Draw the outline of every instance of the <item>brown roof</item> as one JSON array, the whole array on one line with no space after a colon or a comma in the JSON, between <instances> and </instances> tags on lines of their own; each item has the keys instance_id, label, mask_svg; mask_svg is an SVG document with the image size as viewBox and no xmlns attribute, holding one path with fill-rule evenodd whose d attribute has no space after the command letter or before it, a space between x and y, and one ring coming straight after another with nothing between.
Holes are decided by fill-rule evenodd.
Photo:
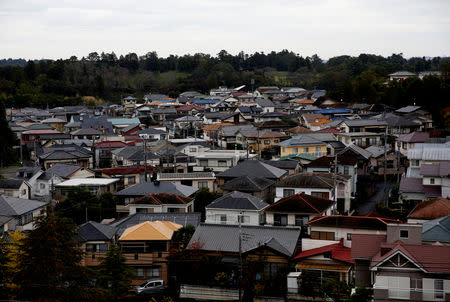
<instances>
[{"instance_id":1,"label":"brown roof","mask_svg":"<svg viewBox=\"0 0 450 302\"><path fill-rule=\"evenodd\" d=\"M273 131L258 131L260 132L255 132L244 135L247 137L251 137L266 138L281 138L286 137L288 136L279 132Z\"/></svg>"},{"instance_id":2,"label":"brown roof","mask_svg":"<svg viewBox=\"0 0 450 302\"><path fill-rule=\"evenodd\" d=\"M313 131L305 127L300 126L296 126L296 127L286 130L286 132L293 133L310 133Z\"/></svg>"},{"instance_id":3,"label":"brown roof","mask_svg":"<svg viewBox=\"0 0 450 302\"><path fill-rule=\"evenodd\" d=\"M371 259L375 255L376 255L379 250L381 244L386 241L387 237L386 235L370 234L352 234L352 241L359 243L357 244L352 244L351 251L351 258L358 259Z\"/></svg>"},{"instance_id":4,"label":"brown roof","mask_svg":"<svg viewBox=\"0 0 450 302\"><path fill-rule=\"evenodd\" d=\"M423 219L430 220L439 218L444 217L450 215L450 200L445 198L435 198L435 199L424 201L420 203L409 213L408 218L419 219Z\"/></svg>"},{"instance_id":5,"label":"brown roof","mask_svg":"<svg viewBox=\"0 0 450 302\"><path fill-rule=\"evenodd\" d=\"M232 123L228 123L224 122L226 123L217 123L208 125L202 128L202 130L207 131L218 131L222 125L223 126L233 125Z\"/></svg>"},{"instance_id":6,"label":"brown roof","mask_svg":"<svg viewBox=\"0 0 450 302\"><path fill-rule=\"evenodd\" d=\"M280 200L266 208L265 211L272 212L290 212L305 213L320 214L325 211L335 203L334 201L313 196L303 193L299 193L294 195L280 199Z\"/></svg>"},{"instance_id":7,"label":"brown roof","mask_svg":"<svg viewBox=\"0 0 450 302\"><path fill-rule=\"evenodd\" d=\"M327 117L323 115L318 113L306 113L302 115L303 119L309 122L314 122L316 119L321 118L325 118Z\"/></svg>"},{"instance_id":8,"label":"brown roof","mask_svg":"<svg viewBox=\"0 0 450 302\"><path fill-rule=\"evenodd\" d=\"M391 250L382 255L379 251L372 259L371 267L378 265L385 261L389 257L399 252L403 254L414 262L417 266L430 273L450 273L450 246L426 245L417 245L403 244L400 240L392 244L382 244L381 248L385 249L386 248Z\"/></svg>"},{"instance_id":9,"label":"brown roof","mask_svg":"<svg viewBox=\"0 0 450 302\"><path fill-rule=\"evenodd\" d=\"M323 156L318 158L306 165L306 166L311 167L331 167L334 163L335 156ZM338 164L345 165L354 165L357 163L357 159L353 157L341 157L337 157Z\"/></svg>"}]
</instances>

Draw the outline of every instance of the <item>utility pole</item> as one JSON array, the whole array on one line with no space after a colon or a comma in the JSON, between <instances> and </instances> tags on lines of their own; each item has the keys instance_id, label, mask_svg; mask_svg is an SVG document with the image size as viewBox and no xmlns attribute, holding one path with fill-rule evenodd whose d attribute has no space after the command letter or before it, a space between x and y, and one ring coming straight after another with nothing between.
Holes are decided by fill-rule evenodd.
<instances>
[{"instance_id":1,"label":"utility pole","mask_svg":"<svg viewBox=\"0 0 450 302\"><path fill-rule=\"evenodd\" d=\"M387 165L387 140L388 130L388 126L386 126L385 134L384 149L384 199L385 199L384 201L387 207L388 204L387 199L386 189L387 183L387 177L386 173Z\"/></svg>"},{"instance_id":2,"label":"utility pole","mask_svg":"<svg viewBox=\"0 0 450 302\"><path fill-rule=\"evenodd\" d=\"M144 157L144 174L145 182L149 181L148 180L147 171L147 155L146 144L146 140L147 139L143 138Z\"/></svg>"},{"instance_id":3,"label":"utility pole","mask_svg":"<svg viewBox=\"0 0 450 302\"><path fill-rule=\"evenodd\" d=\"M243 272L242 253L242 233L241 222L243 216L241 212L238 216L239 230L239 239L238 237L239 243L239 287L239 301L241 302L242 300L242 286Z\"/></svg>"}]
</instances>

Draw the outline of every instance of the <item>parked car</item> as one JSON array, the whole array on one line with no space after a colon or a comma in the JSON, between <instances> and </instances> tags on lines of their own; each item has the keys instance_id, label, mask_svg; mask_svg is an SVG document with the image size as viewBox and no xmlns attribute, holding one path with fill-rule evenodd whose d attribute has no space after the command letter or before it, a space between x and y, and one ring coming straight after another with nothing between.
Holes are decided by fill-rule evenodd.
<instances>
[{"instance_id":1,"label":"parked car","mask_svg":"<svg viewBox=\"0 0 450 302\"><path fill-rule=\"evenodd\" d=\"M137 294L142 295L146 295L159 294L163 293L166 289L166 287L162 279L152 279L146 281L140 285L136 287L136 290Z\"/></svg>"}]
</instances>

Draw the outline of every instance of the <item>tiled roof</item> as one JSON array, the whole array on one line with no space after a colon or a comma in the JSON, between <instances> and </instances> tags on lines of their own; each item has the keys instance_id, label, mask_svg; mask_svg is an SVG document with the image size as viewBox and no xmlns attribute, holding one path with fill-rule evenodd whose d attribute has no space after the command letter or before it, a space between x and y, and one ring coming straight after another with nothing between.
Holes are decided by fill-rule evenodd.
<instances>
[{"instance_id":1,"label":"tiled roof","mask_svg":"<svg viewBox=\"0 0 450 302\"><path fill-rule=\"evenodd\" d=\"M93 146L96 148L119 148L127 146L127 144L123 142L119 141L103 141L98 143L97 143Z\"/></svg>"},{"instance_id":2,"label":"tiled roof","mask_svg":"<svg viewBox=\"0 0 450 302\"><path fill-rule=\"evenodd\" d=\"M192 111L190 110L204 111L205 109L199 106L195 105L183 105L185 106L181 106L175 109L178 111Z\"/></svg>"},{"instance_id":3,"label":"tiled roof","mask_svg":"<svg viewBox=\"0 0 450 302\"><path fill-rule=\"evenodd\" d=\"M296 126L296 127L286 130L286 132L293 133L298 133L296 134L303 133L309 133L313 131L305 127L300 126Z\"/></svg>"},{"instance_id":4,"label":"tiled roof","mask_svg":"<svg viewBox=\"0 0 450 302\"><path fill-rule=\"evenodd\" d=\"M182 196L176 194L160 193L152 193L139 198L138 198L129 204L150 204L154 205L173 204L187 204L193 200L193 198Z\"/></svg>"},{"instance_id":5,"label":"tiled roof","mask_svg":"<svg viewBox=\"0 0 450 302\"><path fill-rule=\"evenodd\" d=\"M52 167L46 170L46 173L53 174L65 178L67 178L74 173L82 168L81 166L68 164L61 163L57 163L53 165L52 166Z\"/></svg>"},{"instance_id":6,"label":"tiled roof","mask_svg":"<svg viewBox=\"0 0 450 302\"><path fill-rule=\"evenodd\" d=\"M207 131L216 131L220 129L220 127L225 126L230 126L234 124L230 123L214 123L216 124L211 124L206 126L202 128L202 130Z\"/></svg>"},{"instance_id":7,"label":"tiled roof","mask_svg":"<svg viewBox=\"0 0 450 302\"><path fill-rule=\"evenodd\" d=\"M144 165L141 165L137 166L125 166L121 167L111 168L102 169L101 172L108 175L117 175L138 174L144 174L145 169ZM152 173L154 167L150 165L147 165L147 173Z\"/></svg>"},{"instance_id":8,"label":"tiled roof","mask_svg":"<svg viewBox=\"0 0 450 302\"><path fill-rule=\"evenodd\" d=\"M450 200L445 198L435 198L435 199L424 201L420 203L409 213L408 218L417 219L424 219L429 220L438 218L450 215Z\"/></svg>"},{"instance_id":9,"label":"tiled roof","mask_svg":"<svg viewBox=\"0 0 450 302\"><path fill-rule=\"evenodd\" d=\"M18 216L38 209L44 206L47 202L36 201L38 200L25 199L7 196L0 196L0 211L1 215L6 216Z\"/></svg>"},{"instance_id":10,"label":"tiled roof","mask_svg":"<svg viewBox=\"0 0 450 302\"><path fill-rule=\"evenodd\" d=\"M277 187L287 187L310 188L320 188L329 189L334 186L334 182L331 173L330 176L324 174L303 172L301 173L294 174L285 178L277 184Z\"/></svg>"},{"instance_id":11,"label":"tiled roof","mask_svg":"<svg viewBox=\"0 0 450 302\"><path fill-rule=\"evenodd\" d=\"M215 179L214 173L212 172L191 172L187 173L160 173L160 179L194 179L205 178L210 179L214 178Z\"/></svg>"},{"instance_id":12,"label":"tiled roof","mask_svg":"<svg viewBox=\"0 0 450 302\"><path fill-rule=\"evenodd\" d=\"M190 196L195 193L198 189L191 186L187 186L185 185L168 182L152 183L154 182L142 182L144 183L137 184L120 191L115 194L117 196L144 196L153 193L163 193L176 194L186 196Z\"/></svg>"},{"instance_id":13,"label":"tiled roof","mask_svg":"<svg viewBox=\"0 0 450 302\"><path fill-rule=\"evenodd\" d=\"M247 160L223 172L218 175L220 177L225 177L234 178L246 175L253 176L262 177L270 179L278 179L288 172L285 170L279 169L270 165L268 165L260 161L256 160Z\"/></svg>"},{"instance_id":14,"label":"tiled roof","mask_svg":"<svg viewBox=\"0 0 450 302\"><path fill-rule=\"evenodd\" d=\"M279 212L302 213L321 214L333 205L336 202L334 201L313 196L303 193L299 193L291 196L282 198L265 209L266 212Z\"/></svg>"},{"instance_id":15,"label":"tiled roof","mask_svg":"<svg viewBox=\"0 0 450 302\"><path fill-rule=\"evenodd\" d=\"M437 242L446 243L450 243L450 216L446 216L436 219L427 221L423 223L422 236L422 241Z\"/></svg>"},{"instance_id":16,"label":"tiled roof","mask_svg":"<svg viewBox=\"0 0 450 302\"><path fill-rule=\"evenodd\" d=\"M245 210L261 210L268 206L268 204L262 201L258 198L250 194L240 192L236 191L233 191L229 193L222 196L218 198L208 205L207 204L206 209L224 209Z\"/></svg>"},{"instance_id":17,"label":"tiled roof","mask_svg":"<svg viewBox=\"0 0 450 302\"><path fill-rule=\"evenodd\" d=\"M426 141L429 137L429 133L427 132L414 132L400 136L397 140L401 142L420 143L422 143Z\"/></svg>"},{"instance_id":18,"label":"tiled roof","mask_svg":"<svg viewBox=\"0 0 450 302\"><path fill-rule=\"evenodd\" d=\"M243 176L235 178L224 183L221 187L222 190L232 191L253 192L257 192L262 191L268 187L274 184L274 181L266 178L254 176L244 175Z\"/></svg>"},{"instance_id":19,"label":"tiled roof","mask_svg":"<svg viewBox=\"0 0 450 302\"><path fill-rule=\"evenodd\" d=\"M450 162L440 162L436 164L422 164L420 167L420 174L424 176L435 176L448 177L450 174Z\"/></svg>"},{"instance_id":20,"label":"tiled roof","mask_svg":"<svg viewBox=\"0 0 450 302\"><path fill-rule=\"evenodd\" d=\"M103 134L102 132L96 129L90 128L82 128L71 132L71 135L99 135Z\"/></svg>"},{"instance_id":21,"label":"tiled roof","mask_svg":"<svg viewBox=\"0 0 450 302\"><path fill-rule=\"evenodd\" d=\"M25 181L22 179L0 179L0 188L7 189L19 189L22 184Z\"/></svg>"},{"instance_id":22,"label":"tiled roof","mask_svg":"<svg viewBox=\"0 0 450 302\"><path fill-rule=\"evenodd\" d=\"M22 133L24 135L28 135L26 134L32 135L49 134L61 134L61 132L56 130L50 129L45 129L41 130L29 130Z\"/></svg>"},{"instance_id":23,"label":"tiled roof","mask_svg":"<svg viewBox=\"0 0 450 302\"><path fill-rule=\"evenodd\" d=\"M303 134L294 137L290 139L284 141L280 143L280 146L289 147L301 146L318 145L327 145L322 141L318 140L312 137L307 134Z\"/></svg>"},{"instance_id":24,"label":"tiled roof","mask_svg":"<svg viewBox=\"0 0 450 302\"><path fill-rule=\"evenodd\" d=\"M109 225L105 225L94 221L90 221L78 227L77 234L77 239L79 242L94 241L108 241L112 240L115 234L116 229Z\"/></svg>"},{"instance_id":25,"label":"tiled roof","mask_svg":"<svg viewBox=\"0 0 450 302\"><path fill-rule=\"evenodd\" d=\"M204 224L200 224L196 229L194 234L189 242L188 249L194 249L199 248L204 251L215 251L239 253L239 233L245 234L245 240L242 240L242 252L246 253L252 250L263 247L269 247L290 258L297 247L297 242L300 235L300 228L251 226L243 225L240 229L238 225Z\"/></svg>"}]
</instances>

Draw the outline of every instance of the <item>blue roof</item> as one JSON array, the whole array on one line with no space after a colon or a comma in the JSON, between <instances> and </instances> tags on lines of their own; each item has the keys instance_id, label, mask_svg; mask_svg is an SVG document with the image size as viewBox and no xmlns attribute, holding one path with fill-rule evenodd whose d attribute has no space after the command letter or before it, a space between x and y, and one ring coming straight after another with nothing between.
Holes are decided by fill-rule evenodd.
<instances>
[{"instance_id":1,"label":"blue roof","mask_svg":"<svg viewBox=\"0 0 450 302\"><path fill-rule=\"evenodd\" d=\"M328 109L316 110L315 113L318 114L329 114L346 113L350 113L351 111L346 109L334 108L330 108L332 109Z\"/></svg>"},{"instance_id":2,"label":"blue roof","mask_svg":"<svg viewBox=\"0 0 450 302\"><path fill-rule=\"evenodd\" d=\"M218 100L206 99L197 99L192 101L194 102L192 103L199 104L214 104L219 102Z\"/></svg>"},{"instance_id":3,"label":"blue roof","mask_svg":"<svg viewBox=\"0 0 450 302\"><path fill-rule=\"evenodd\" d=\"M153 99L150 101L155 102L159 102L170 103L171 101L172 100L164 99Z\"/></svg>"},{"instance_id":4,"label":"blue roof","mask_svg":"<svg viewBox=\"0 0 450 302\"><path fill-rule=\"evenodd\" d=\"M111 125L125 125L136 124L140 124L140 120L137 118L108 118L107 120L113 124Z\"/></svg>"},{"instance_id":5,"label":"blue roof","mask_svg":"<svg viewBox=\"0 0 450 302\"><path fill-rule=\"evenodd\" d=\"M348 120L348 118L346 117L340 116L342 117L332 117L331 120Z\"/></svg>"}]
</instances>

